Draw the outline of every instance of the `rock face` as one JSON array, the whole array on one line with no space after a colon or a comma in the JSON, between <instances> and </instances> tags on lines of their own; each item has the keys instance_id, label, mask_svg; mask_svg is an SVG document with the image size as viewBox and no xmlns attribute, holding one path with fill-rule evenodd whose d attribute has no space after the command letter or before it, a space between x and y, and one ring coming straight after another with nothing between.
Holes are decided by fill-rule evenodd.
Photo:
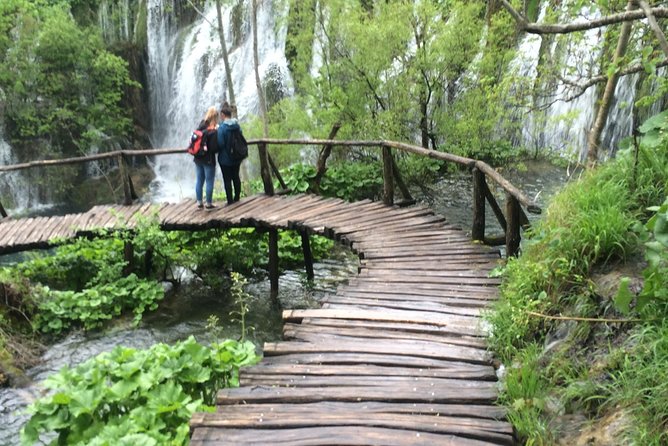
<instances>
[{"instance_id":1,"label":"rock face","mask_svg":"<svg viewBox=\"0 0 668 446\"><path fill-rule=\"evenodd\" d=\"M591 424L582 417L570 416L572 418L561 420L563 434L558 441L557 445L564 446L619 446L628 444L628 440L625 439L625 435L629 432L632 421L631 416L624 410L618 409L598 421L594 424Z\"/></svg>"}]
</instances>

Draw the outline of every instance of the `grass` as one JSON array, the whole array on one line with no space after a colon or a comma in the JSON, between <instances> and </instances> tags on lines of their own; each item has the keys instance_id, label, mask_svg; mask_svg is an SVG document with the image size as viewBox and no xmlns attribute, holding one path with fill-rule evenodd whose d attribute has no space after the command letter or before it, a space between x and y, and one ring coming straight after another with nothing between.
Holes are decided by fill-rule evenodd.
<instances>
[{"instance_id":1,"label":"grass","mask_svg":"<svg viewBox=\"0 0 668 446\"><path fill-rule=\"evenodd\" d=\"M631 417L630 428L623 433L623 444L668 445L668 324L665 320L667 311L658 294L651 311L635 312L629 316L651 318L636 324L608 324L572 321L555 321L528 314L534 312L551 315L613 319L622 317L611 301L602 299L591 277L592 271L603 266L633 261L644 249L645 235L637 230L651 214L645 208L663 203L668 191L668 154L667 145L654 151L641 147L636 167L631 153L623 154L616 160L582 176L580 180L566 186L550 204L543 219L533 228L529 238L523 242L521 257L509 259L504 270L500 301L486 317L492 325L491 348L507 368L501 399L522 443L530 445L553 444L560 435L553 427L557 418L565 414L579 414L594 423L609 414L621 413ZM662 293L668 290L668 277L661 283L653 285ZM561 333L555 348L546 349L557 333Z\"/></svg>"}]
</instances>

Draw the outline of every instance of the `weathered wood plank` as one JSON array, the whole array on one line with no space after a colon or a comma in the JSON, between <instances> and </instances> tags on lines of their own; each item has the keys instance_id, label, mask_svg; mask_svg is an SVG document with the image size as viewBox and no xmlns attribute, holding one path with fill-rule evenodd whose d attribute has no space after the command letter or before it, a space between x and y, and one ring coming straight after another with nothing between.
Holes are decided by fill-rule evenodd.
<instances>
[{"instance_id":1,"label":"weathered wood plank","mask_svg":"<svg viewBox=\"0 0 668 446\"><path fill-rule=\"evenodd\" d=\"M427 446L489 446L488 442L454 436L402 430L381 428L352 426L338 426L334 427L315 427L292 429L220 429L205 427L196 429L190 441L191 446L205 445L232 445L236 446L251 445L258 446L268 444L274 445L303 446L329 445L334 444L342 446Z\"/></svg>"}]
</instances>

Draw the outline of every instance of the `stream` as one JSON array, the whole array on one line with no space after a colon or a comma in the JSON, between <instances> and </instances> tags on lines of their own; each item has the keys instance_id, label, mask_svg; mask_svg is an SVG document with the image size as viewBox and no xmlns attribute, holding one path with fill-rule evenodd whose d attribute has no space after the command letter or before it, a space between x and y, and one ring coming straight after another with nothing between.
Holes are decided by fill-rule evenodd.
<instances>
[{"instance_id":1,"label":"stream","mask_svg":"<svg viewBox=\"0 0 668 446\"><path fill-rule=\"evenodd\" d=\"M26 376L30 384L21 388L0 388L0 446L19 445L19 430L29 417L23 411L29 403L39 397L42 391L38 383L65 365L74 366L102 352L108 351L119 345L136 348L146 348L158 342L173 343L193 335L199 342L208 343L213 339L207 325L209 315L216 315L221 322L221 329L223 338L237 338L241 335L239 322L230 320L230 312L236 311L236 305L228 294L217 292L196 281L192 281L174 289L168 289L165 299L154 313L145 315L139 326L133 327L130 319L117 321L107 330L100 332L74 332L47 348L38 365L27 371ZM315 279L311 284L307 282L303 271L284 271L280 277L278 303L269 300L269 282L266 276L249 279L245 289L250 296L246 325L251 328L246 337L255 343L259 352L264 342L280 341L282 331L281 308L316 308L324 295L335 292L338 285L357 273L358 258L344 247L336 245L329 258L314 264ZM470 173L464 172L451 175L430 186L411 191L419 202L429 207L469 233L472 216L471 201L472 189ZM540 162L524 162L524 168L500 172L530 198L535 199L544 210L549 198L568 181L569 173L567 169ZM487 209L487 234L499 233L500 229L492 211ZM22 261L26 254L0 256L0 266ZM531 221L540 216L529 214ZM496 197L503 198L497 190Z\"/></svg>"}]
</instances>

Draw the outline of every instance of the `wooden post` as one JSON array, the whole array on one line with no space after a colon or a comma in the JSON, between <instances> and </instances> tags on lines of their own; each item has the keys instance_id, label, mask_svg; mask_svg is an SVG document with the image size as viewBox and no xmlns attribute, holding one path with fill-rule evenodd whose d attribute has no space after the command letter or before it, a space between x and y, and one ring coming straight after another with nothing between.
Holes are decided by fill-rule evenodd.
<instances>
[{"instance_id":1,"label":"wooden post","mask_svg":"<svg viewBox=\"0 0 668 446\"><path fill-rule=\"evenodd\" d=\"M383 202L388 206L392 206L394 202L394 193L393 170L391 148L387 146L383 146L382 150L383 168L384 190Z\"/></svg>"},{"instance_id":2,"label":"wooden post","mask_svg":"<svg viewBox=\"0 0 668 446\"><path fill-rule=\"evenodd\" d=\"M132 242L126 240L124 243L124 259L126 263L123 269L123 276L127 277L131 274L134 264L134 247Z\"/></svg>"},{"instance_id":3,"label":"wooden post","mask_svg":"<svg viewBox=\"0 0 668 446\"><path fill-rule=\"evenodd\" d=\"M274 174L278 180L280 185L283 190L287 189L286 183L284 181L281 175L270 154L267 154L268 160L271 168Z\"/></svg>"},{"instance_id":4,"label":"wooden post","mask_svg":"<svg viewBox=\"0 0 668 446\"><path fill-rule=\"evenodd\" d=\"M506 256L508 257L517 255L520 243L520 205L517 199L510 194L506 194L506 220L507 224L506 235Z\"/></svg>"},{"instance_id":5,"label":"wooden post","mask_svg":"<svg viewBox=\"0 0 668 446\"><path fill-rule=\"evenodd\" d=\"M151 273L153 269L153 256L154 252L153 248L149 246L147 248L145 252L144 263L144 271L145 277L150 277Z\"/></svg>"},{"instance_id":6,"label":"wooden post","mask_svg":"<svg viewBox=\"0 0 668 446\"><path fill-rule=\"evenodd\" d=\"M485 179L484 186L484 191L487 201L490 205L501 227L505 233L507 226L504 214L488 186Z\"/></svg>"},{"instance_id":7,"label":"wooden post","mask_svg":"<svg viewBox=\"0 0 668 446\"><path fill-rule=\"evenodd\" d=\"M307 278L311 282L314 278L313 261L312 252L310 247L310 243L309 236L306 230L301 230L300 232L304 257L305 267Z\"/></svg>"},{"instance_id":8,"label":"wooden post","mask_svg":"<svg viewBox=\"0 0 668 446\"><path fill-rule=\"evenodd\" d=\"M9 216L8 215L1 202L0 203L0 216L1 218L5 218Z\"/></svg>"},{"instance_id":9,"label":"wooden post","mask_svg":"<svg viewBox=\"0 0 668 446\"><path fill-rule=\"evenodd\" d=\"M477 241L484 241L485 233L485 181L485 174L476 168L473 168L473 212L472 235L472 240Z\"/></svg>"},{"instance_id":10,"label":"wooden post","mask_svg":"<svg viewBox=\"0 0 668 446\"><path fill-rule=\"evenodd\" d=\"M259 143L258 147L260 162L260 171L264 187L265 194L272 196L274 195L274 191L273 184L271 177L267 148L265 143Z\"/></svg>"},{"instance_id":11,"label":"wooden post","mask_svg":"<svg viewBox=\"0 0 668 446\"><path fill-rule=\"evenodd\" d=\"M269 265L270 287L270 294L272 299L276 299L278 295L279 276L278 253L278 231L275 229L268 229L269 241Z\"/></svg>"},{"instance_id":12,"label":"wooden post","mask_svg":"<svg viewBox=\"0 0 668 446\"><path fill-rule=\"evenodd\" d=\"M132 190L133 188L129 179L128 168L124 155L120 154L118 157L119 172L123 187L124 198L123 205L131 205L133 202L132 195Z\"/></svg>"},{"instance_id":13,"label":"wooden post","mask_svg":"<svg viewBox=\"0 0 668 446\"><path fill-rule=\"evenodd\" d=\"M392 157L393 176L402 195L404 199L404 205L413 204L416 202L412 197L409 191L402 178L394 157Z\"/></svg>"}]
</instances>

